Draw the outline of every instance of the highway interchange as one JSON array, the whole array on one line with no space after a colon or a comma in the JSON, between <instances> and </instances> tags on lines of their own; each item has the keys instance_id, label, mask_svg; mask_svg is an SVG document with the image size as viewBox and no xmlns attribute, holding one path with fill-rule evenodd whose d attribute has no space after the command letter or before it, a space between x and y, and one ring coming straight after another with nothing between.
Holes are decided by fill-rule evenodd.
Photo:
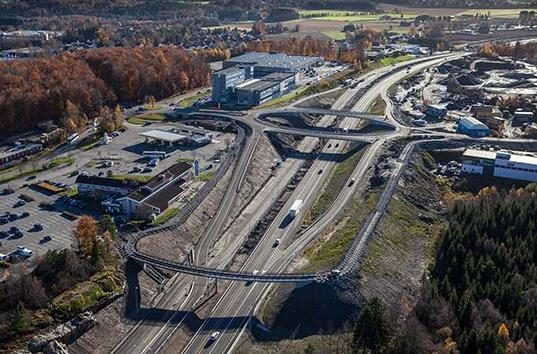
<instances>
[{"instance_id":1,"label":"highway interchange","mask_svg":"<svg viewBox=\"0 0 537 354\"><path fill-rule=\"evenodd\" d=\"M131 241L128 253L136 260L170 269L183 271L172 278L165 292L154 308L167 308L157 327L152 321L142 319L114 349L114 353L153 353L170 351L167 345L187 318L195 315L195 308L206 296L209 290L207 277L194 277L186 273L226 279L243 280L230 283L182 351L184 353L225 353L233 350L262 300L274 281L297 281L298 274L284 274L286 269L308 244L335 222L368 172L374 165L383 147L388 142L418 134L439 139L462 139L461 135L441 133L424 129L412 129L397 122L391 113L391 105L386 93L391 86L408 76L445 61L459 58L468 53L454 52L408 62L376 70L364 75L358 87L347 89L331 108L338 111L366 112L379 95L386 101L386 117L379 120L384 125L389 124L393 129L376 133L361 134L353 132L361 121L356 114L344 114L338 129L298 132L287 129L285 133L306 135L297 148L300 152L311 152L319 142L319 137L330 138L320 151L330 158L315 160L246 261L239 272L223 271L256 222L270 209L276 198L304 162L297 159L286 159L277 173L257 194L243 212L249 212L248 220L238 217L226 228L238 190L251 163L251 157L261 134L269 130L276 131L280 129L258 118L265 112L251 111L245 115L226 114L226 119L232 119L249 127L243 143L237 147L230 182L217 211L193 252L194 264L174 268L172 262L145 258L136 249L136 244ZM364 154L349 178L348 182L327 211L312 225L295 237L302 222L303 211L296 219L286 220L290 206L297 199L304 200L303 210L311 207L337 162L335 156L344 152L348 141L369 142ZM381 219L397 184L398 178L418 140L405 147L375 209L363 226L338 268L337 276L331 273L303 275L306 281L344 278L353 276L358 269L360 260L365 251L376 226ZM218 248L213 246L229 228L235 231L235 239ZM336 117L328 112L318 122L318 127L329 127ZM199 113L216 120L223 112L207 111ZM209 337L215 330L222 334L213 342ZM279 246L273 247L276 239L282 240ZM350 127L349 132L343 132L342 127ZM297 110L288 106L286 111ZM359 182L350 184L351 178ZM245 280L255 281L245 285Z\"/></svg>"}]
</instances>

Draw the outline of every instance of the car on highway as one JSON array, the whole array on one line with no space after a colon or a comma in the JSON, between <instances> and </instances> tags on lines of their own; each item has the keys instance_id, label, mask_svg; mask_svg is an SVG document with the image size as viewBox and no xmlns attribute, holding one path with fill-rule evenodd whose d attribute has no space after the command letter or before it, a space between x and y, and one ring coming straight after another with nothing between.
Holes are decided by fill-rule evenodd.
<instances>
[{"instance_id":1,"label":"car on highway","mask_svg":"<svg viewBox=\"0 0 537 354\"><path fill-rule=\"evenodd\" d=\"M279 238L275 239L275 240L273 244L273 247L276 247L280 245L281 244L281 240Z\"/></svg>"},{"instance_id":2,"label":"car on highway","mask_svg":"<svg viewBox=\"0 0 537 354\"><path fill-rule=\"evenodd\" d=\"M323 170L321 169L319 169L318 172L319 175L323 173Z\"/></svg>"},{"instance_id":3,"label":"car on highway","mask_svg":"<svg viewBox=\"0 0 537 354\"><path fill-rule=\"evenodd\" d=\"M332 146L332 144L328 144L328 148L331 148Z\"/></svg>"},{"instance_id":4,"label":"car on highway","mask_svg":"<svg viewBox=\"0 0 537 354\"><path fill-rule=\"evenodd\" d=\"M351 178L350 183L349 181L349 186L352 186L355 182L356 181L355 178Z\"/></svg>"},{"instance_id":5,"label":"car on highway","mask_svg":"<svg viewBox=\"0 0 537 354\"><path fill-rule=\"evenodd\" d=\"M210 339L210 341L214 341L220 336L220 332L216 331L214 332L210 335L209 341Z\"/></svg>"},{"instance_id":6,"label":"car on highway","mask_svg":"<svg viewBox=\"0 0 537 354\"><path fill-rule=\"evenodd\" d=\"M27 176L26 181L28 181L33 180L37 178L37 177L36 175L32 175L28 177Z\"/></svg>"},{"instance_id":7,"label":"car on highway","mask_svg":"<svg viewBox=\"0 0 537 354\"><path fill-rule=\"evenodd\" d=\"M151 122L145 121L141 126L143 127L148 126L152 124Z\"/></svg>"}]
</instances>

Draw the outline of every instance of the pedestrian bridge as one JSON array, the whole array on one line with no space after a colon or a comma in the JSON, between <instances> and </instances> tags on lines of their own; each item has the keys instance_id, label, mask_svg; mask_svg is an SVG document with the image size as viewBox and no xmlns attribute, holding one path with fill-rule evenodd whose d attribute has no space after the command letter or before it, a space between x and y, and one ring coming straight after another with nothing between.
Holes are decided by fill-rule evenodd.
<instances>
[{"instance_id":1,"label":"pedestrian bridge","mask_svg":"<svg viewBox=\"0 0 537 354\"><path fill-rule=\"evenodd\" d=\"M281 274L262 272L257 273L243 272L236 272L210 268L189 264L183 264L154 257L135 251L128 256L132 259L136 261L172 271L198 276L235 281L274 283L309 282L320 282L325 280L329 277L325 274L315 273L305 273Z\"/></svg>"}]
</instances>

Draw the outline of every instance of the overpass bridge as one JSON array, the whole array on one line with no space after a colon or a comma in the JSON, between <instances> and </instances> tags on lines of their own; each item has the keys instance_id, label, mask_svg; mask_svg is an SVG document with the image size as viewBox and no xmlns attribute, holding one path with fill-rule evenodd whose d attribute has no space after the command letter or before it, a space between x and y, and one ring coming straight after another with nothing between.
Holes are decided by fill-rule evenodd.
<instances>
[{"instance_id":1,"label":"overpass bridge","mask_svg":"<svg viewBox=\"0 0 537 354\"><path fill-rule=\"evenodd\" d=\"M262 124L271 124L266 121L266 117L275 116L280 116L302 114L325 115L329 115L343 117L348 117L366 120L375 125L392 129L396 129L395 125L383 117L366 112L351 111L345 110L310 108L298 108L295 107L286 109L265 111L256 115L255 119Z\"/></svg>"},{"instance_id":2,"label":"overpass bridge","mask_svg":"<svg viewBox=\"0 0 537 354\"><path fill-rule=\"evenodd\" d=\"M211 268L204 267L191 264L183 264L158 258L135 251L128 256L136 261L172 271L198 276L227 280L250 282L279 283L314 282L321 282L329 279L329 274L319 273L294 273L282 274L263 272L256 273L244 272L237 272Z\"/></svg>"},{"instance_id":3,"label":"overpass bridge","mask_svg":"<svg viewBox=\"0 0 537 354\"><path fill-rule=\"evenodd\" d=\"M327 132L326 130L316 129L315 128L311 129L287 128L288 127L268 127L263 129L264 132L276 133L280 133L292 135L315 137L321 138L336 139L341 140L358 142L371 143L375 141L377 137L361 134L354 134L349 132L345 132L340 130L332 130L332 132Z\"/></svg>"}]
</instances>

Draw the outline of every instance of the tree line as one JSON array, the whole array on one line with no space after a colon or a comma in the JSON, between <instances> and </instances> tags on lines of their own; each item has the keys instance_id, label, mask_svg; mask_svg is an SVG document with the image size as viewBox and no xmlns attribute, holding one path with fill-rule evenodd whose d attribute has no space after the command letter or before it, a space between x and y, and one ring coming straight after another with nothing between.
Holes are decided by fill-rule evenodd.
<instances>
[{"instance_id":1,"label":"tree line","mask_svg":"<svg viewBox=\"0 0 537 354\"><path fill-rule=\"evenodd\" d=\"M526 189L512 190L508 192L499 192L493 187L482 189L477 197L456 204L451 212L449 225L438 245L435 263L414 313L407 321L398 342L397 352L408 353L443 352L464 353L535 353L537 346L537 229L535 217L537 213L537 185L529 185Z\"/></svg>"},{"instance_id":2,"label":"tree line","mask_svg":"<svg viewBox=\"0 0 537 354\"><path fill-rule=\"evenodd\" d=\"M518 59L537 59L537 43L533 42L522 43L518 42L514 44L506 43L498 43L488 43L481 46L478 50L478 54L491 58L497 58L503 56L507 56L512 57Z\"/></svg>"},{"instance_id":3,"label":"tree line","mask_svg":"<svg viewBox=\"0 0 537 354\"><path fill-rule=\"evenodd\" d=\"M219 55L202 52L193 54L177 47L163 47L161 48L106 48L80 51L47 58L19 61L9 61L0 63L0 130L6 132L35 127L38 122L51 119L61 123L63 117L74 110L78 111L81 118L75 120L75 126L85 123L85 119L98 117L104 106L112 107L123 102L141 102L147 95L163 98L182 91L207 85L210 81L210 70L205 60L209 56L213 58ZM65 128L72 129L71 123ZM230 55L224 51L223 55Z\"/></svg>"},{"instance_id":4,"label":"tree line","mask_svg":"<svg viewBox=\"0 0 537 354\"><path fill-rule=\"evenodd\" d=\"M352 65L356 67L361 67L365 54L365 48L358 42L353 50L341 50L336 44L331 41L321 40L315 39L308 35L307 37L299 38L294 37L283 40L266 40L249 42L246 48L249 51L273 52L272 51L284 53L291 55L296 55L319 56L328 61L341 61Z\"/></svg>"}]
</instances>

